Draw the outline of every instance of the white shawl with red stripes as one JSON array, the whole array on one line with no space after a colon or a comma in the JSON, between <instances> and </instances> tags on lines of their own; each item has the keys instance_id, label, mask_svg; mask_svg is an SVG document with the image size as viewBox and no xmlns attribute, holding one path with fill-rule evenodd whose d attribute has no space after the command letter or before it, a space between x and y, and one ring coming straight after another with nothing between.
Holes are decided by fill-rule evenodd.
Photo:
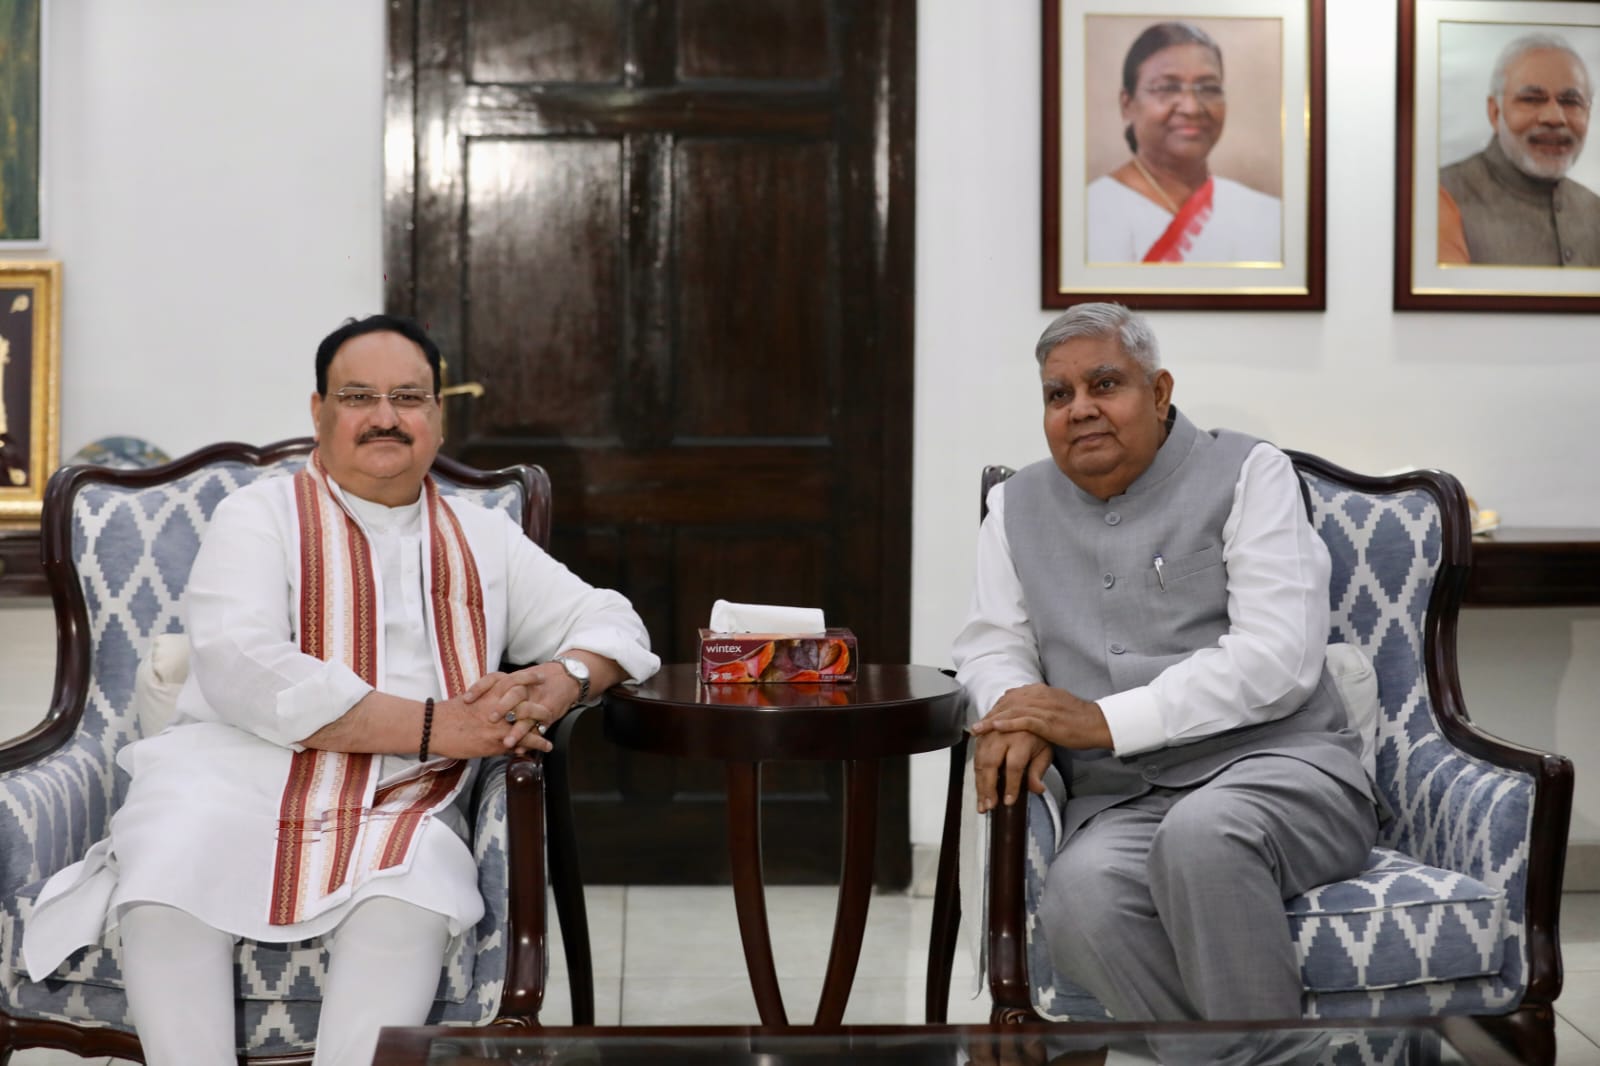
<instances>
[{"instance_id":1,"label":"white shawl with red stripes","mask_svg":"<svg viewBox=\"0 0 1600 1066\"><path fill-rule=\"evenodd\" d=\"M435 759L378 788L382 756L306 749L294 755L282 795L269 920L272 925L297 924L347 900L357 886L369 878L406 871L425 822L454 799L463 785L465 762ZM325 661L340 661L375 688L384 676L382 582L376 574L371 547L363 529L332 488L315 451L294 480L301 576L297 623L301 651ZM487 641L482 588L477 568L461 527L430 478L424 482L423 524L428 553L427 577L429 636L444 697L458 695L487 671Z\"/></svg>"}]
</instances>

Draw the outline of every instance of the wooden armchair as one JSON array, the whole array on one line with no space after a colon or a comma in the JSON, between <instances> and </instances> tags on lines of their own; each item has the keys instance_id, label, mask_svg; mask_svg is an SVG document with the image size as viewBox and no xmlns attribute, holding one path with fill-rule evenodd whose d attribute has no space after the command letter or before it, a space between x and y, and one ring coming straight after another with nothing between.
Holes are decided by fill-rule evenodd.
<instances>
[{"instance_id":1,"label":"wooden armchair","mask_svg":"<svg viewBox=\"0 0 1600 1066\"><path fill-rule=\"evenodd\" d=\"M116 934L75 954L44 982L28 980L21 959L22 931L42 883L101 838L128 785L112 761L118 749L141 735L141 723L132 711L136 671L158 635L183 632L182 599L194 556L216 504L233 490L260 478L288 474L302 466L313 442L299 438L260 448L232 443L211 446L164 466L136 471L72 465L57 472L48 486L42 520L45 567L57 618L58 654L52 707L39 726L0 749L0 1064L18 1047L47 1046L87 1055L143 1060L128 1016ZM545 980L544 760L536 756L497 759L480 774L473 797L472 844L487 912L445 963L430 1024L537 1024ZM286 946L243 942L237 949L239 1050L251 1061L310 1062L327 953L312 940ZM542 469L525 465L484 473L441 457L433 465L442 493L468 495L511 514L538 544L549 544L550 485Z\"/></svg>"},{"instance_id":2,"label":"wooden armchair","mask_svg":"<svg viewBox=\"0 0 1600 1066\"><path fill-rule=\"evenodd\" d=\"M1563 981L1557 928L1573 783L1571 760L1506 743L1479 730L1467 717L1457 673L1456 618L1472 554L1466 497L1454 477L1434 470L1380 478L1353 474L1315 456L1290 452L1302 481L1309 515L1332 555L1332 642L1357 645L1374 664L1378 688L1377 781L1392 812L1362 874L1284 902L1301 953L1304 1015L1323 1018L1456 1014L1492 1015L1492 1029L1531 1061L1554 1061L1554 1002ZM1031 798L992 815L987 948L994 1021L1105 1017L1099 1003L1054 971L1034 916L1046 869L1058 846L1045 798ZM993 466L984 471L983 498L1012 471Z\"/></svg>"}]
</instances>

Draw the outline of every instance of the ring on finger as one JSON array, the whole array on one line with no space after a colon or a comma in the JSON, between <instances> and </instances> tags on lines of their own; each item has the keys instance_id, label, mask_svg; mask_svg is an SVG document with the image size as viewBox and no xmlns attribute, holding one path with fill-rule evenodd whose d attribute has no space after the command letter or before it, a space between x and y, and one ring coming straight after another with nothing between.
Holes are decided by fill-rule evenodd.
<instances>
[{"instance_id":1,"label":"ring on finger","mask_svg":"<svg viewBox=\"0 0 1600 1066\"><path fill-rule=\"evenodd\" d=\"M511 710L506 712L505 717L505 721L509 724L514 724L518 721L518 717L515 711Z\"/></svg>"}]
</instances>

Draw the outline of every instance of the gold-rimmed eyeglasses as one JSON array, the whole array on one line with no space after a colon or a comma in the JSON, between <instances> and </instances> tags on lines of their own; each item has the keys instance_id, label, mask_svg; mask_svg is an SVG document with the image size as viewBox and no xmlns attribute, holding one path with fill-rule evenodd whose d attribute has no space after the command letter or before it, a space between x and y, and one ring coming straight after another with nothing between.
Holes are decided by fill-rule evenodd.
<instances>
[{"instance_id":1,"label":"gold-rimmed eyeglasses","mask_svg":"<svg viewBox=\"0 0 1600 1066\"><path fill-rule=\"evenodd\" d=\"M1205 81L1189 83L1172 80L1158 82L1140 87L1141 92L1163 105L1173 104L1186 93L1192 93L1199 104L1206 105L1220 103L1225 97L1223 83L1216 81Z\"/></svg>"},{"instance_id":2,"label":"gold-rimmed eyeglasses","mask_svg":"<svg viewBox=\"0 0 1600 1066\"><path fill-rule=\"evenodd\" d=\"M386 393L370 389L346 387L338 390L333 394L344 408L356 410L372 409L381 400L387 400L397 410L420 410L433 402L435 396L430 391L418 388L399 388Z\"/></svg>"}]
</instances>

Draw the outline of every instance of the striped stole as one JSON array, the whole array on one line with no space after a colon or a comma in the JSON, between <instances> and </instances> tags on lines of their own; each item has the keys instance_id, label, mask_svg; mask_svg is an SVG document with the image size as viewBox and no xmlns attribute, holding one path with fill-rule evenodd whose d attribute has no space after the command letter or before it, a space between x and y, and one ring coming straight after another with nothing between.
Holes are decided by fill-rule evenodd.
<instances>
[{"instance_id":1,"label":"striped stole","mask_svg":"<svg viewBox=\"0 0 1600 1066\"><path fill-rule=\"evenodd\" d=\"M454 799L464 782L466 763L456 760L431 760L379 788L381 755L310 750L294 753L281 799L269 923L286 926L307 920L347 900L357 886L372 877L407 870L427 819ZM300 595L296 607L301 651L324 661L341 661L374 688L384 675L382 589L366 534L332 489L316 451L292 481L299 529ZM423 521L428 553L429 632L436 667L446 699L457 695L486 672L487 640L481 581L464 533L430 477L424 483Z\"/></svg>"}]
</instances>

